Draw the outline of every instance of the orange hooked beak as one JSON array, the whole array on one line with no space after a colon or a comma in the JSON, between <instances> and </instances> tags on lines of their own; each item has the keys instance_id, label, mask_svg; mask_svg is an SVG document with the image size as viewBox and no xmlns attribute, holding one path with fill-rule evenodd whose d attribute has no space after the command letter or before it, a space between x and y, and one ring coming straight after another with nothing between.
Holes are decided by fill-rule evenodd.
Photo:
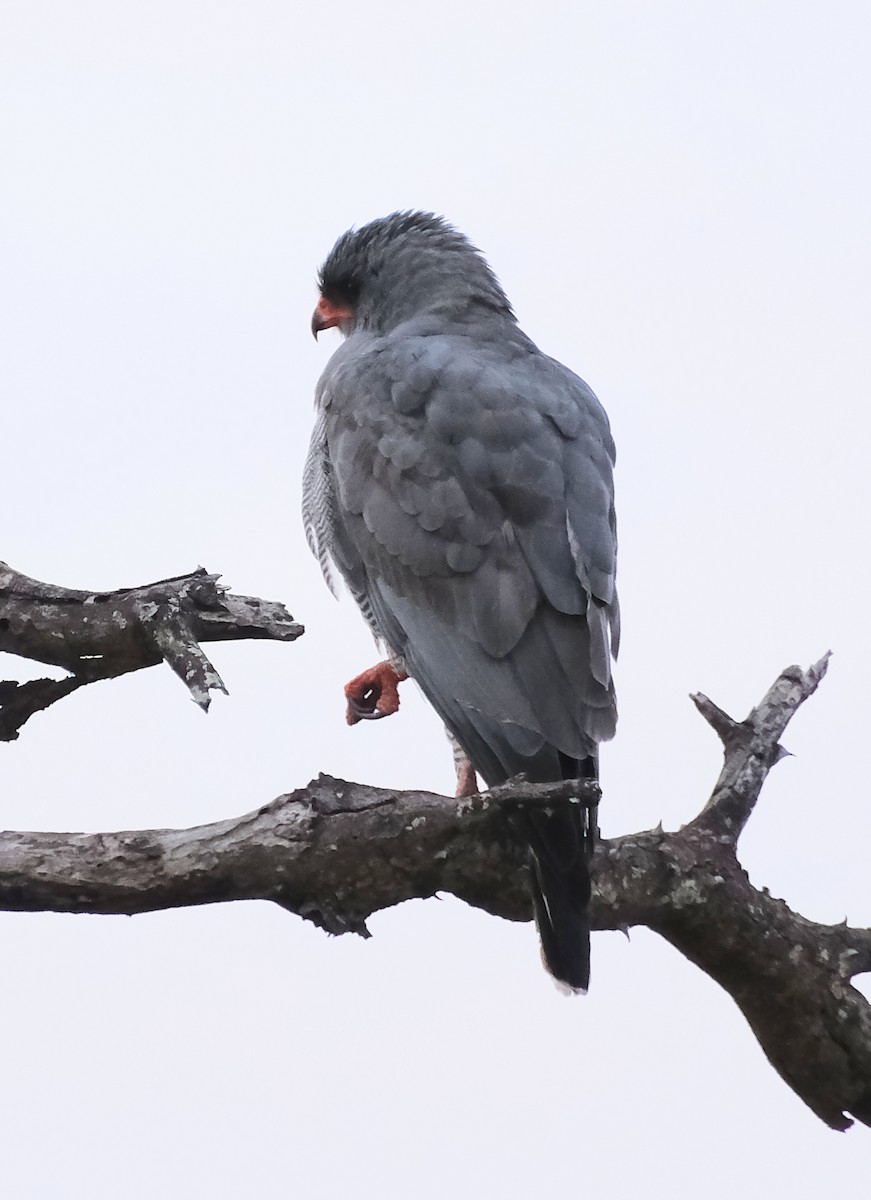
<instances>
[{"instance_id":1,"label":"orange hooked beak","mask_svg":"<svg viewBox=\"0 0 871 1200\"><path fill-rule=\"evenodd\" d=\"M329 328L337 327L352 318L350 307L333 304L321 295L312 317L311 328L315 340L320 332Z\"/></svg>"}]
</instances>

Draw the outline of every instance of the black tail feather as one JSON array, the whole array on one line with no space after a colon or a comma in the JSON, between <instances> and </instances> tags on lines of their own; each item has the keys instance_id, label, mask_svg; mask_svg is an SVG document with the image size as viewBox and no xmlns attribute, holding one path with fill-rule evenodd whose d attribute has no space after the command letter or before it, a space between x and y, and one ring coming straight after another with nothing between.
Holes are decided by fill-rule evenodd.
<instances>
[{"instance_id":1,"label":"black tail feather","mask_svg":"<svg viewBox=\"0 0 871 1200\"><path fill-rule=\"evenodd\" d=\"M532 893L536 921L547 968L556 979L574 990L588 990L590 974L590 917L591 879L589 861L595 830L595 815L578 804L565 804L548 811L527 809L524 815L524 828L530 844ZM596 762L592 758L580 761L569 759L561 763L565 778L596 778Z\"/></svg>"}]
</instances>

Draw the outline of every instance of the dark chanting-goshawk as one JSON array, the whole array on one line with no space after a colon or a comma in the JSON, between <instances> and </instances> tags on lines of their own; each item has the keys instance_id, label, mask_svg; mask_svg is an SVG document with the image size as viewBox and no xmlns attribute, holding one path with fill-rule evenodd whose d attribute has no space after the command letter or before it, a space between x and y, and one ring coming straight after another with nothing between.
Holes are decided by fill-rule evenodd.
<instances>
[{"instance_id":1,"label":"dark chanting-goshawk","mask_svg":"<svg viewBox=\"0 0 871 1200\"><path fill-rule=\"evenodd\" d=\"M540 351L518 326L511 305L480 251L442 218L423 212L401 212L346 232L321 266L313 332L337 326L346 339L329 361L316 392L316 422L304 478L303 510L309 541L330 584L336 567L390 660L349 685L350 718L386 715L398 706L394 685L407 673L418 684L475 770L492 786L522 772L533 782L598 777L598 744L614 735L616 710L611 664L619 640L613 476L614 446L605 412L586 382ZM589 832L582 807L565 803L548 810L527 809L522 821L529 846L534 909L546 964L556 979L573 990L585 990L589 983Z\"/></svg>"}]
</instances>

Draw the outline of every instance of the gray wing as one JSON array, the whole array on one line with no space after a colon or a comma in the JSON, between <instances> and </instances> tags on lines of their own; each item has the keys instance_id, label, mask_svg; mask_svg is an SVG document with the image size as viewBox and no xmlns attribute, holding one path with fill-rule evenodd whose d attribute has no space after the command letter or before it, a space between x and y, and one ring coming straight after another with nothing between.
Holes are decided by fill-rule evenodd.
<instances>
[{"instance_id":1,"label":"gray wing","mask_svg":"<svg viewBox=\"0 0 871 1200\"><path fill-rule=\"evenodd\" d=\"M613 734L616 716L610 663L619 621L614 583L616 548L612 477L614 450L604 412L590 389L563 366L539 353L520 332L489 343L451 335L379 339L360 352L350 340L336 370L326 372L322 400L327 459L334 478L334 510L330 519L330 552L354 593L370 607L381 635L397 653L489 783L526 769L532 776L559 778L559 754L582 759Z\"/></svg>"}]
</instances>

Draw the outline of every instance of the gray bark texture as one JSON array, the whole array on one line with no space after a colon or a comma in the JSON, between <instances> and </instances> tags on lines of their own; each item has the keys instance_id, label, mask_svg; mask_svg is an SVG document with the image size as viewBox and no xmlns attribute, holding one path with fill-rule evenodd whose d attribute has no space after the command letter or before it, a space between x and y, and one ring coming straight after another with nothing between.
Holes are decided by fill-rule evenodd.
<instances>
[{"instance_id":1,"label":"gray bark texture","mask_svg":"<svg viewBox=\"0 0 871 1200\"><path fill-rule=\"evenodd\" d=\"M24 682L0 680L0 741L13 741L28 718L87 684L166 662L184 682L202 710L208 710L211 690L227 691L220 677L199 643L245 639L294 640L304 632L281 604L232 594L204 569L134 588L99 593L67 589L30 579L0 561L0 650L65 669L71 674L60 680L47 678Z\"/></svg>"},{"instance_id":2,"label":"gray bark texture","mask_svg":"<svg viewBox=\"0 0 871 1200\"><path fill-rule=\"evenodd\" d=\"M464 800L425 792L384 790L324 777L238 818L189 829L85 834L0 832L0 910L124 914L235 900L268 899L333 933L366 933L369 914L408 900L448 892L489 913L511 920L531 920L525 843L513 817L521 806L596 802L597 786L582 782L530 785L521 779ZM657 932L725 989L738 1004L772 1066L815 1114L834 1130L845 1130L854 1118L871 1127L871 1006L850 981L871 968L871 929L814 923L751 883L737 856L737 844L769 771L785 753L779 740L794 711L814 692L826 670L828 656L807 670L788 667L744 721L736 722L703 695L692 699L723 742L724 764L711 796L697 817L675 833L660 828L600 842L594 858L593 929L622 931L641 924ZM205 706L209 687L222 686L196 643L226 637L271 637L290 641L302 632L280 606L221 592L205 572L104 596L67 592L13 576L14 591L0 571L0 647L72 669L74 686L167 660ZM24 724L16 715L14 690L7 732Z\"/></svg>"}]
</instances>

